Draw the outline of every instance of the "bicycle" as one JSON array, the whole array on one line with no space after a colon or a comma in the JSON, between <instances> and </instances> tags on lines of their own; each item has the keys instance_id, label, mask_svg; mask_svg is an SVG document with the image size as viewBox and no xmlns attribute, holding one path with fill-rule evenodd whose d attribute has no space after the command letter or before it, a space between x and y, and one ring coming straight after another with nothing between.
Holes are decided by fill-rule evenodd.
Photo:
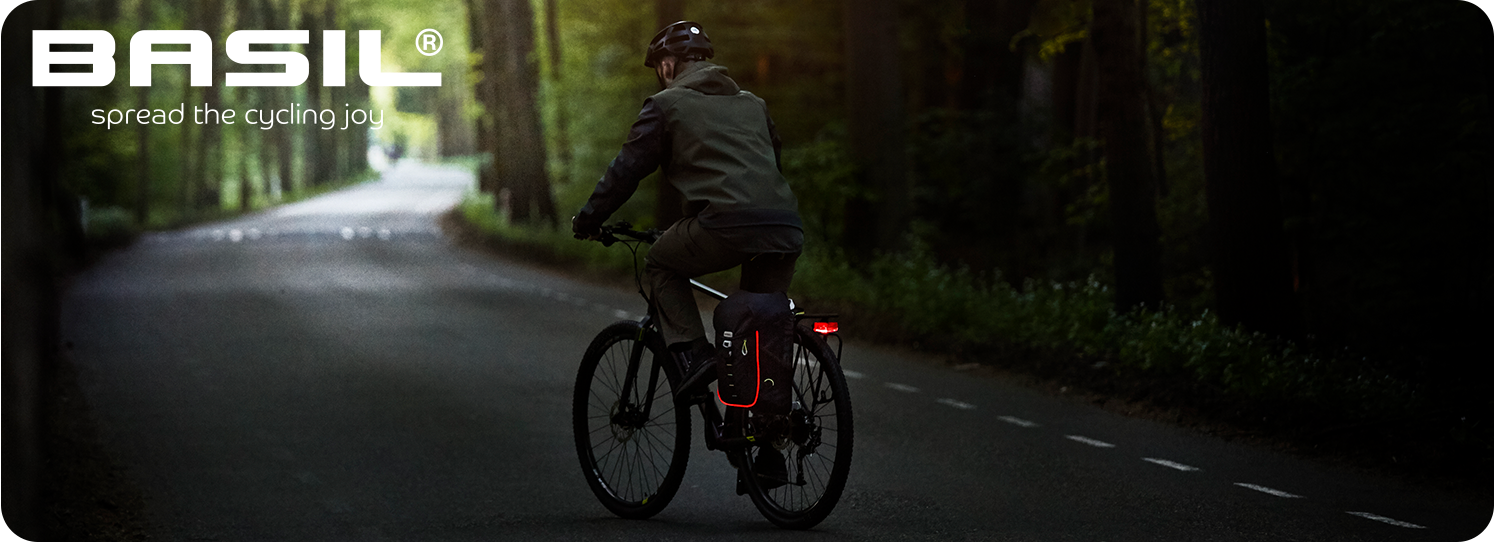
<instances>
[{"instance_id":1,"label":"bicycle","mask_svg":"<svg viewBox=\"0 0 1494 542\"><path fill-rule=\"evenodd\" d=\"M606 247L620 241L633 252L635 279L650 311L638 321L626 320L609 325L591 341L579 368L573 402L573 421L579 461L591 490L608 510L623 518L646 519L660 512L671 502L681 483L689 459L690 407L697 406L703 418L706 449L723 452L738 472L737 494L747 494L766 519L785 529L809 529L824 520L838 503L849 473L854 438L851 403L839 361L842 344L832 315L812 315L791 307L795 315L793 405L787 430L755 427L750 410L719 406L715 396L676 397L675 389L686 375L677 358L666 350L656 322L655 310L643 288L637 262L639 246L658 240L658 230L634 231L627 222L603 227L600 239ZM770 446L784 455L788 479L763 479L755 473L753 454ZM692 279L693 288L720 301L728 296ZM827 339L833 337L837 343L833 352Z\"/></svg>"}]
</instances>

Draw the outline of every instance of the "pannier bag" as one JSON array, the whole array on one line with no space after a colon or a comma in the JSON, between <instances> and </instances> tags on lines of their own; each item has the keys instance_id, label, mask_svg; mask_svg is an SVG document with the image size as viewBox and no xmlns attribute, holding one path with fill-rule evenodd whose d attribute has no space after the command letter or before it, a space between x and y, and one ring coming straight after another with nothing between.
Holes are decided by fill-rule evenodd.
<instances>
[{"instance_id":1,"label":"pannier bag","mask_svg":"<svg viewBox=\"0 0 1494 542\"><path fill-rule=\"evenodd\" d=\"M791 409L793 364L792 342L794 319L786 293L756 293L739 291L730 295L716 307L713 319L716 335L718 382L718 398L724 405L750 409L755 417L761 416L769 420L787 416Z\"/></svg>"}]
</instances>

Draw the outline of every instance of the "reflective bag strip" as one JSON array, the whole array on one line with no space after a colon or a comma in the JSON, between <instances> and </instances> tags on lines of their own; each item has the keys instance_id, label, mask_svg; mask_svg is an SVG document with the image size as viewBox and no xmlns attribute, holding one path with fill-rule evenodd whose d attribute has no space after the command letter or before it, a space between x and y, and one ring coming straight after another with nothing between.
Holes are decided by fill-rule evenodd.
<instances>
[{"instance_id":1,"label":"reflective bag strip","mask_svg":"<svg viewBox=\"0 0 1494 542\"><path fill-rule=\"evenodd\" d=\"M757 401L760 390L762 377L760 369L760 332L754 331L755 339L754 352L756 389L755 389L752 403L746 404L734 404L725 402L722 398L719 383L717 393L718 399L723 405L731 407L748 408L754 406Z\"/></svg>"}]
</instances>

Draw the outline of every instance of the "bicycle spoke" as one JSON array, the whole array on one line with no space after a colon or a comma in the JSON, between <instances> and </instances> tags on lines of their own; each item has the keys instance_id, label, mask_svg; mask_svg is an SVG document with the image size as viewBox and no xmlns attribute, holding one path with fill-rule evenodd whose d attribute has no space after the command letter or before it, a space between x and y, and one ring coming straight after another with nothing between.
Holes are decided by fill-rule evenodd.
<instances>
[{"instance_id":1,"label":"bicycle spoke","mask_svg":"<svg viewBox=\"0 0 1494 542\"><path fill-rule=\"evenodd\" d=\"M658 424L654 424L653 422L666 415L672 414L674 412L674 408L672 405L669 409L662 413L650 419L647 423L654 425L660 425Z\"/></svg>"},{"instance_id":2,"label":"bicycle spoke","mask_svg":"<svg viewBox=\"0 0 1494 542\"><path fill-rule=\"evenodd\" d=\"M602 456L597 456L596 460L599 464L607 457L619 449L626 442L619 440L614 440L614 445L606 452ZM596 447L602 446L604 444L599 444L592 449L594 453Z\"/></svg>"},{"instance_id":3,"label":"bicycle spoke","mask_svg":"<svg viewBox=\"0 0 1494 542\"><path fill-rule=\"evenodd\" d=\"M645 440L651 452L650 457L649 466L652 467L657 478L661 479L666 475L659 468L657 458L664 454L661 453L656 445L656 442L652 436Z\"/></svg>"}]
</instances>

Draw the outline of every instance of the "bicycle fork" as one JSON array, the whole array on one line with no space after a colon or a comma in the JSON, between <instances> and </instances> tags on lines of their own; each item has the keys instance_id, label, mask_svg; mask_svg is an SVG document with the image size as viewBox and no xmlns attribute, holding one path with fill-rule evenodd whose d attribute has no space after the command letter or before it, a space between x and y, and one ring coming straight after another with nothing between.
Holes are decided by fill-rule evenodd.
<instances>
[{"instance_id":1,"label":"bicycle fork","mask_svg":"<svg viewBox=\"0 0 1494 542\"><path fill-rule=\"evenodd\" d=\"M613 418L613 423L638 428L644 426L651 417L652 404L657 391L658 379L661 368L658 362L650 364L648 382L641 405L633 405L634 387L637 383L636 378L642 362L643 354L646 350L641 331L639 339L634 342L629 358L620 395L623 400Z\"/></svg>"}]
</instances>

